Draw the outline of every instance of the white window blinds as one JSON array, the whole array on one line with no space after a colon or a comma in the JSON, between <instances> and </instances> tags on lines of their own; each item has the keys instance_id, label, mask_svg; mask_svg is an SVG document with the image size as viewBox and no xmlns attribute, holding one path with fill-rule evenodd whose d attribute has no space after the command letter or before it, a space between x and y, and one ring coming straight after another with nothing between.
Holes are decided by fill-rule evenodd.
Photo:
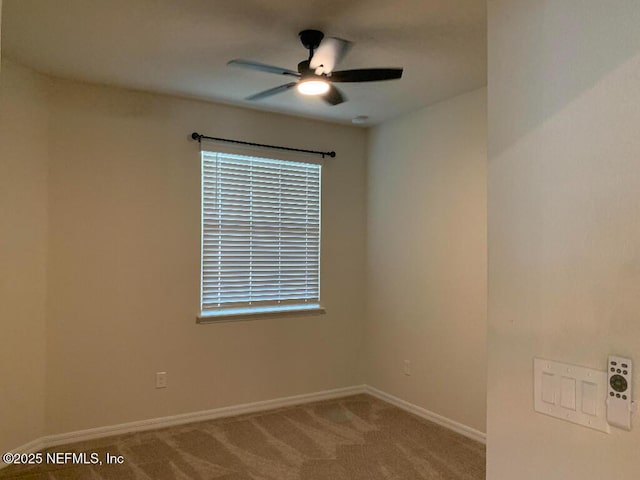
<instances>
[{"instance_id":1,"label":"white window blinds","mask_svg":"<svg viewBox=\"0 0 640 480\"><path fill-rule=\"evenodd\" d=\"M266 307L287 309L297 305L309 307L318 306L320 293L320 199L321 165L202 151L202 229L201 310L203 315L244 312Z\"/></svg>"}]
</instances>

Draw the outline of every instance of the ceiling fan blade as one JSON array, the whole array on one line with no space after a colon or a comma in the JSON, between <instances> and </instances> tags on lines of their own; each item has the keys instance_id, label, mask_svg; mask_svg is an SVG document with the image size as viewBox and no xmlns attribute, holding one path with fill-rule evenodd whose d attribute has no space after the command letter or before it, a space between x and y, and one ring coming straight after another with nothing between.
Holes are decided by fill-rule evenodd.
<instances>
[{"instance_id":1,"label":"ceiling fan blade","mask_svg":"<svg viewBox=\"0 0 640 480\"><path fill-rule=\"evenodd\" d=\"M290 89L295 86L298 82L293 82L286 84L275 87L258 93L250 96L246 98L246 100L253 101L260 100L273 95L284 92Z\"/></svg>"},{"instance_id":2,"label":"ceiling fan blade","mask_svg":"<svg viewBox=\"0 0 640 480\"><path fill-rule=\"evenodd\" d=\"M351 48L352 43L343 39L332 37L326 37L320 44L318 48L315 52L310 62L310 67L318 75L331 73L333 70L340 62Z\"/></svg>"},{"instance_id":3,"label":"ceiling fan blade","mask_svg":"<svg viewBox=\"0 0 640 480\"><path fill-rule=\"evenodd\" d=\"M346 101L346 98L335 86L331 85L327 93L321 96L325 101L333 106L340 104Z\"/></svg>"},{"instance_id":4,"label":"ceiling fan blade","mask_svg":"<svg viewBox=\"0 0 640 480\"><path fill-rule=\"evenodd\" d=\"M372 69L364 69L348 70L333 72L331 76L329 77L332 82L367 82L389 80L398 79L402 77L403 72L403 68L374 68Z\"/></svg>"},{"instance_id":5,"label":"ceiling fan blade","mask_svg":"<svg viewBox=\"0 0 640 480\"><path fill-rule=\"evenodd\" d=\"M248 60L239 59L235 59L228 62L227 65L250 69L264 72L277 74L284 75L294 76L298 77L301 75L298 72L284 68L265 64Z\"/></svg>"}]
</instances>

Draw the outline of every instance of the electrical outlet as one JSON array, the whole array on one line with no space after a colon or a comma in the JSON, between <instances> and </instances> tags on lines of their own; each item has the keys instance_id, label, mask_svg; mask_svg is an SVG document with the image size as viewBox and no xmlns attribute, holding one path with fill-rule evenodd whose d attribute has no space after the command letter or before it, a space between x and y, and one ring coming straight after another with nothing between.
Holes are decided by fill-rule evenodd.
<instances>
[{"instance_id":1,"label":"electrical outlet","mask_svg":"<svg viewBox=\"0 0 640 480\"><path fill-rule=\"evenodd\" d=\"M411 364L410 360L404 360L404 375L410 376L411 374Z\"/></svg>"},{"instance_id":2,"label":"electrical outlet","mask_svg":"<svg viewBox=\"0 0 640 480\"><path fill-rule=\"evenodd\" d=\"M156 375L156 388L166 388L167 386L167 372L157 372Z\"/></svg>"}]
</instances>

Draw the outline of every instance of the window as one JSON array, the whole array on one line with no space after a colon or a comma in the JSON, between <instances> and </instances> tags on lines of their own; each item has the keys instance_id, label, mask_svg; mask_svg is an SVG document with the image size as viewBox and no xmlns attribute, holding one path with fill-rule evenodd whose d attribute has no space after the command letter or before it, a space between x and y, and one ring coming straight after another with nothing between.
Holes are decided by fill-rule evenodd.
<instances>
[{"instance_id":1,"label":"window","mask_svg":"<svg viewBox=\"0 0 640 480\"><path fill-rule=\"evenodd\" d=\"M321 165L204 151L202 155L202 243L201 262L201 317L213 318L222 316L320 309L320 205Z\"/></svg>"}]
</instances>

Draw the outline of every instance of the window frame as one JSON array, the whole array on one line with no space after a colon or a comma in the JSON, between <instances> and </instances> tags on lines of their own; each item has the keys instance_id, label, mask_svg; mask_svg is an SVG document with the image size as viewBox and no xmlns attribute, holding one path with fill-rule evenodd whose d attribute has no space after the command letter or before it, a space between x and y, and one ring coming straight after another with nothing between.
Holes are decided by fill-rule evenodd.
<instances>
[{"instance_id":1,"label":"window frame","mask_svg":"<svg viewBox=\"0 0 640 480\"><path fill-rule=\"evenodd\" d=\"M322 248L322 163L304 160L297 158L281 158L281 156L265 156L261 153L240 151L223 148L207 148L203 146L200 153L200 291L199 300L200 304L199 313L196 318L197 323L214 323L265 318L316 315L327 313L321 302L321 292L322 270L321 266ZM285 303L280 305L265 305L232 307L203 310L204 304L204 272L205 238L204 231L205 227L204 216L205 200L204 185L205 175L204 171L205 165L205 156L211 156L218 154L252 158L269 162L300 163L310 165L318 165L318 245L318 271L317 275L318 289L318 300L310 303L289 303L290 299L283 299Z\"/></svg>"}]
</instances>

